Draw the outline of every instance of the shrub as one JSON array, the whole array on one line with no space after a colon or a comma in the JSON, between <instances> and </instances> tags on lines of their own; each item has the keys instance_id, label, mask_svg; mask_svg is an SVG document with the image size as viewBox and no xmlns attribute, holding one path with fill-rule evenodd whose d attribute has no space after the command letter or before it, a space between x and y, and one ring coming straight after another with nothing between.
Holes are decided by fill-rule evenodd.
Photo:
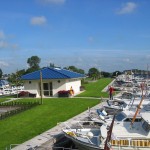
<instances>
[{"instance_id":1,"label":"shrub","mask_svg":"<svg viewBox=\"0 0 150 150\"><path fill-rule=\"evenodd\" d=\"M80 91L86 90L85 89L85 87L84 86L80 86Z\"/></svg>"},{"instance_id":2,"label":"shrub","mask_svg":"<svg viewBox=\"0 0 150 150\"><path fill-rule=\"evenodd\" d=\"M58 91L58 97L69 97L70 95L70 90L65 91L67 90L60 90L62 91Z\"/></svg>"},{"instance_id":3,"label":"shrub","mask_svg":"<svg viewBox=\"0 0 150 150\"><path fill-rule=\"evenodd\" d=\"M36 97L36 94L31 93L27 91L21 91L18 95L18 97Z\"/></svg>"}]
</instances>

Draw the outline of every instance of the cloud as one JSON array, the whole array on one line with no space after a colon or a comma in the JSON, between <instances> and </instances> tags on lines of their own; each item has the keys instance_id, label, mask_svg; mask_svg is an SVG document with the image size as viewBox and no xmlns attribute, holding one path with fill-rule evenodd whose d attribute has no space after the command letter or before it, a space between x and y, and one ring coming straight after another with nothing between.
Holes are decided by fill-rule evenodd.
<instances>
[{"instance_id":1,"label":"cloud","mask_svg":"<svg viewBox=\"0 0 150 150\"><path fill-rule=\"evenodd\" d=\"M47 21L46 17L42 16L37 16L39 17L35 17L31 18L30 23L33 25L38 25L39 26L44 25L48 22Z\"/></svg>"},{"instance_id":2,"label":"cloud","mask_svg":"<svg viewBox=\"0 0 150 150\"><path fill-rule=\"evenodd\" d=\"M122 8L117 11L118 12L116 13L120 15L133 13L136 9L137 8L137 4L133 2L126 2L128 3L124 4Z\"/></svg>"},{"instance_id":3,"label":"cloud","mask_svg":"<svg viewBox=\"0 0 150 150\"><path fill-rule=\"evenodd\" d=\"M11 44L10 39L14 38L14 36L10 35L6 35L1 29L0 32L0 50L3 49L1 50L6 49L14 49L12 50L17 49L19 48L18 44L12 43Z\"/></svg>"},{"instance_id":4,"label":"cloud","mask_svg":"<svg viewBox=\"0 0 150 150\"><path fill-rule=\"evenodd\" d=\"M132 62L129 58L125 58L124 60L123 58L123 62L129 63L133 63Z\"/></svg>"},{"instance_id":5,"label":"cloud","mask_svg":"<svg viewBox=\"0 0 150 150\"><path fill-rule=\"evenodd\" d=\"M63 4L67 1L65 0L38 0L40 3L45 5L46 4L53 4L58 5Z\"/></svg>"},{"instance_id":6,"label":"cloud","mask_svg":"<svg viewBox=\"0 0 150 150\"><path fill-rule=\"evenodd\" d=\"M7 48L9 44L8 43L4 41L0 41L0 49Z\"/></svg>"},{"instance_id":7,"label":"cloud","mask_svg":"<svg viewBox=\"0 0 150 150\"><path fill-rule=\"evenodd\" d=\"M0 61L0 67L5 67L9 66L9 64L3 61Z\"/></svg>"},{"instance_id":8,"label":"cloud","mask_svg":"<svg viewBox=\"0 0 150 150\"><path fill-rule=\"evenodd\" d=\"M0 39L4 39L5 37L5 35L3 31L0 31Z\"/></svg>"}]
</instances>

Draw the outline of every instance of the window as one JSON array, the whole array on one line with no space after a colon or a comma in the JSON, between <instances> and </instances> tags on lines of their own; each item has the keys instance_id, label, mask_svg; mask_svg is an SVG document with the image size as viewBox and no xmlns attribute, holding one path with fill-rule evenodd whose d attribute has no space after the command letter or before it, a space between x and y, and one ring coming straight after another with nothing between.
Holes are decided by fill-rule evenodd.
<instances>
[{"instance_id":1,"label":"window","mask_svg":"<svg viewBox=\"0 0 150 150\"><path fill-rule=\"evenodd\" d=\"M145 120L142 125L143 129L148 132L150 131L150 126Z\"/></svg>"},{"instance_id":2,"label":"window","mask_svg":"<svg viewBox=\"0 0 150 150\"><path fill-rule=\"evenodd\" d=\"M126 117L125 114L121 113L117 114L115 118L117 121L121 121Z\"/></svg>"}]
</instances>

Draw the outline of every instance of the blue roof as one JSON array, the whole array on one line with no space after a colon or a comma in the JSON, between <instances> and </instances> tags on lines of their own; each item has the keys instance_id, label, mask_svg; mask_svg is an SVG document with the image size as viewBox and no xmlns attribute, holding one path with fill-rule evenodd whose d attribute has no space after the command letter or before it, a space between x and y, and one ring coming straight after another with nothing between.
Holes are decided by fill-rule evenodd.
<instances>
[{"instance_id":1,"label":"blue roof","mask_svg":"<svg viewBox=\"0 0 150 150\"><path fill-rule=\"evenodd\" d=\"M44 68L40 70L24 75L20 78L23 80L36 80L40 79L40 72L42 72L42 79L61 79L76 78L84 78L85 76L85 75L71 71L64 69L56 68L52 68L46 67L48 68Z\"/></svg>"}]
</instances>

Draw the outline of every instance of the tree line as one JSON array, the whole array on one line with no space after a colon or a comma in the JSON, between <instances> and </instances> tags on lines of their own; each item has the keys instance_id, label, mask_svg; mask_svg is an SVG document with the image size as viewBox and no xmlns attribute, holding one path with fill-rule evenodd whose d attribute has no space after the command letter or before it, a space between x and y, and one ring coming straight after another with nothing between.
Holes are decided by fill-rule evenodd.
<instances>
[{"instance_id":1,"label":"tree line","mask_svg":"<svg viewBox=\"0 0 150 150\"><path fill-rule=\"evenodd\" d=\"M28 69L24 69L18 70L14 73L13 73L8 77L8 81L16 85L18 85L22 84L22 81L20 79L21 76L27 74L41 69L39 63L40 65L41 60L42 59L37 56L31 56L31 57L27 59L27 63L29 66L29 68ZM65 69L75 72L82 74L84 74L91 78L92 80L96 80L102 77L112 77L116 75L116 72L117 72L118 76L120 74L122 73L119 71L118 71L112 72L114 73L105 72L101 71L101 72L96 68L94 67L89 69L88 72L89 73L84 73L86 72L82 69L76 67L72 65L72 66L65 67L62 69ZM52 68L59 67L54 64L55 63L50 63L48 67ZM0 70L0 78L2 78L3 73L1 69Z\"/></svg>"}]
</instances>

